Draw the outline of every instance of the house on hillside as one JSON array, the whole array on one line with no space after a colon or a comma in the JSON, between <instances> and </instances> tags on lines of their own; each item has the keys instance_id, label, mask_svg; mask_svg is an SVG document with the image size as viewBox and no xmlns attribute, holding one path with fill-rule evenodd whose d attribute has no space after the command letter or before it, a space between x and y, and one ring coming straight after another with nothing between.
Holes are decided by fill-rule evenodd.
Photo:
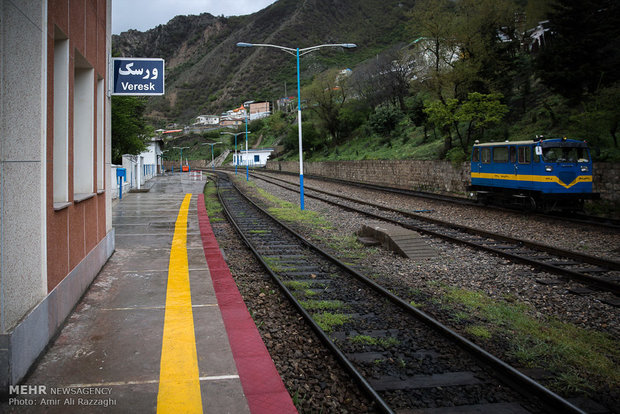
<instances>
[{"instance_id":1,"label":"house on hillside","mask_svg":"<svg viewBox=\"0 0 620 414\"><path fill-rule=\"evenodd\" d=\"M249 105L249 120L251 121L267 117L271 115L270 102L256 102Z\"/></svg>"},{"instance_id":2,"label":"house on hillside","mask_svg":"<svg viewBox=\"0 0 620 414\"><path fill-rule=\"evenodd\" d=\"M219 125L220 121L220 117L216 115L199 115L196 119L196 121L192 124L195 126L215 126Z\"/></svg>"},{"instance_id":3,"label":"house on hillside","mask_svg":"<svg viewBox=\"0 0 620 414\"><path fill-rule=\"evenodd\" d=\"M239 126L245 122L246 113L246 109L242 106L241 107L229 110L221 115L220 120L220 126Z\"/></svg>"},{"instance_id":4,"label":"house on hillside","mask_svg":"<svg viewBox=\"0 0 620 414\"><path fill-rule=\"evenodd\" d=\"M271 107L270 102L251 102L246 109L243 105L237 108L229 110L221 115L220 122L220 126L238 126L246 122L246 117L248 117L248 121L251 121L267 117L271 115Z\"/></svg>"}]
</instances>

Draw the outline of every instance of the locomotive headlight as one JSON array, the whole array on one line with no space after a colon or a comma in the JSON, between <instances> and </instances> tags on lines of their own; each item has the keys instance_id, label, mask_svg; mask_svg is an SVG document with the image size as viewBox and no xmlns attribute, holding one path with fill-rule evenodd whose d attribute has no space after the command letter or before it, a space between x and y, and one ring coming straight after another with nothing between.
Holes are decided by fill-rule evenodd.
<instances>
[{"instance_id":1,"label":"locomotive headlight","mask_svg":"<svg viewBox=\"0 0 620 414\"><path fill-rule=\"evenodd\" d=\"M545 171L548 172L552 172L553 169L552 166L548 165L546 166L545 167Z\"/></svg>"},{"instance_id":2,"label":"locomotive headlight","mask_svg":"<svg viewBox=\"0 0 620 414\"><path fill-rule=\"evenodd\" d=\"M582 172L588 172L589 169L588 166L582 166L580 167L581 171Z\"/></svg>"}]
</instances>

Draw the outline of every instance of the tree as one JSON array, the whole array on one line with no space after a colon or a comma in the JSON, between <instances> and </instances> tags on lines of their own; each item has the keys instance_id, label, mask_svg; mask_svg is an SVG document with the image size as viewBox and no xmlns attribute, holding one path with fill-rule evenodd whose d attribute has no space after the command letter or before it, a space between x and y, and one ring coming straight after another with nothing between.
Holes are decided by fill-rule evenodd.
<instances>
[{"instance_id":1,"label":"tree","mask_svg":"<svg viewBox=\"0 0 620 414\"><path fill-rule=\"evenodd\" d=\"M415 5L410 15L410 31L415 39L413 43L419 50L419 55L416 61L419 68L417 78L421 81L426 82L440 100L444 100L444 79L442 75L453 67L453 63L458 53L458 47L454 34L454 3L449 0L419 0Z\"/></svg>"},{"instance_id":2,"label":"tree","mask_svg":"<svg viewBox=\"0 0 620 414\"><path fill-rule=\"evenodd\" d=\"M144 99L138 97L118 96L112 96L111 122L112 148L112 162L118 164L122 163L122 156L125 154L137 155L146 149L146 144L148 137L152 131L151 127L147 126L144 117L146 103Z\"/></svg>"},{"instance_id":3,"label":"tree","mask_svg":"<svg viewBox=\"0 0 620 414\"><path fill-rule=\"evenodd\" d=\"M341 136L342 128L340 115L347 99L348 88L346 75L342 75L338 70L333 69L325 72L317 76L313 83L304 90L302 95L307 97L309 103L308 108L317 115L323 128L327 131L333 143L339 143Z\"/></svg>"},{"instance_id":4,"label":"tree","mask_svg":"<svg viewBox=\"0 0 620 414\"><path fill-rule=\"evenodd\" d=\"M612 84L620 80L620 6L617 0L558 0L549 16L551 28L551 35L537 60L537 72L543 82L553 90L576 103L586 94L595 92L598 88Z\"/></svg>"},{"instance_id":5,"label":"tree","mask_svg":"<svg viewBox=\"0 0 620 414\"><path fill-rule=\"evenodd\" d=\"M411 14L411 22L412 34L415 39L413 43L418 51L416 62L419 69L416 78L427 85L427 89L433 92L443 103L448 98L466 99L468 92L487 93L491 91L502 90L508 94L511 90L508 73L513 70L515 54L518 48L517 33L515 17L516 8L511 0L422 0L417 2Z\"/></svg>"},{"instance_id":6,"label":"tree","mask_svg":"<svg viewBox=\"0 0 620 414\"><path fill-rule=\"evenodd\" d=\"M597 147L609 147L608 143L610 138L615 149L619 149L618 136L618 130L620 126L620 89L620 82L607 88L603 88L598 91L587 100L583 102L583 110L571 118L574 125L574 133L591 143Z\"/></svg>"},{"instance_id":7,"label":"tree","mask_svg":"<svg viewBox=\"0 0 620 414\"><path fill-rule=\"evenodd\" d=\"M459 100L455 98L448 99L445 103L437 100L426 104L425 111L429 117L429 122L439 128L446 136L444 147L445 152L451 149L451 141L452 133L455 133L463 150L466 152L474 137L482 135L487 127L498 124L508 111L507 106L501 103L502 95L498 93L484 94L474 92L468 94L467 100Z\"/></svg>"},{"instance_id":8,"label":"tree","mask_svg":"<svg viewBox=\"0 0 620 414\"><path fill-rule=\"evenodd\" d=\"M371 114L369 118L368 123L372 131L383 136L389 136L396 127L403 116L403 113L396 107L392 105L383 105L376 108L374 113Z\"/></svg>"},{"instance_id":9,"label":"tree","mask_svg":"<svg viewBox=\"0 0 620 414\"><path fill-rule=\"evenodd\" d=\"M362 98L368 105L371 109L383 104L389 103L400 106L401 111L406 112L405 98L409 95L409 86L413 73L414 63L415 61L413 56L403 49L387 51L377 56L355 70L351 78L351 87L355 89L358 96Z\"/></svg>"},{"instance_id":10,"label":"tree","mask_svg":"<svg viewBox=\"0 0 620 414\"><path fill-rule=\"evenodd\" d=\"M456 18L454 24L454 36L461 50L460 57L455 64L455 73L457 77L462 71L460 91L455 91L455 96L464 98L470 92L478 92L501 91L505 94L512 93L511 72L516 62L515 57L519 47L516 15L517 11L513 1L506 0L458 0L456 4Z\"/></svg>"}]
</instances>

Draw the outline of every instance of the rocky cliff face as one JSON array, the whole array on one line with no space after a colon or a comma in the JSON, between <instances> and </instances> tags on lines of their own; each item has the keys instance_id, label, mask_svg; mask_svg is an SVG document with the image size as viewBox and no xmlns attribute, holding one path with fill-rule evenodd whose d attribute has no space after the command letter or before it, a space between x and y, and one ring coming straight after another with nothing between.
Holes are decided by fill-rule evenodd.
<instances>
[{"instance_id":1,"label":"rocky cliff face","mask_svg":"<svg viewBox=\"0 0 620 414\"><path fill-rule=\"evenodd\" d=\"M294 58L275 49L261 48L236 48L236 42L269 43L300 48L327 43L355 43L359 46L354 52L337 49L328 49L305 56L302 62L302 76L305 80L330 67L351 67L397 42L407 40L405 35L406 13L413 6L414 0L281 0L252 15L224 18L204 13L197 16L177 16L167 23L145 32L131 30L112 37L115 56L156 57L166 59L166 96L150 98L148 108L151 116L167 120L186 121L201 113L216 113L247 100L272 100L284 94L284 84L287 83L289 95L295 92L296 73Z\"/></svg>"}]
</instances>

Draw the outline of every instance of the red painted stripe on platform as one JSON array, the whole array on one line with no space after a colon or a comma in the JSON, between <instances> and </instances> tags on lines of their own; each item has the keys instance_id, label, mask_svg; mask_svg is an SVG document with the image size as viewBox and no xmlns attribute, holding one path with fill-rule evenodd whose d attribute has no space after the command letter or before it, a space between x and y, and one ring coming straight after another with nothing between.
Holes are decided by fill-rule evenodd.
<instances>
[{"instance_id":1,"label":"red painted stripe on platform","mask_svg":"<svg viewBox=\"0 0 620 414\"><path fill-rule=\"evenodd\" d=\"M200 194L198 200L198 216L203 247L213 283L217 300L223 319L243 389L247 399L251 414L298 413L269 354L240 294L227 265L221 253L210 224L204 202L204 195ZM208 412L208 400L206 403Z\"/></svg>"}]
</instances>

